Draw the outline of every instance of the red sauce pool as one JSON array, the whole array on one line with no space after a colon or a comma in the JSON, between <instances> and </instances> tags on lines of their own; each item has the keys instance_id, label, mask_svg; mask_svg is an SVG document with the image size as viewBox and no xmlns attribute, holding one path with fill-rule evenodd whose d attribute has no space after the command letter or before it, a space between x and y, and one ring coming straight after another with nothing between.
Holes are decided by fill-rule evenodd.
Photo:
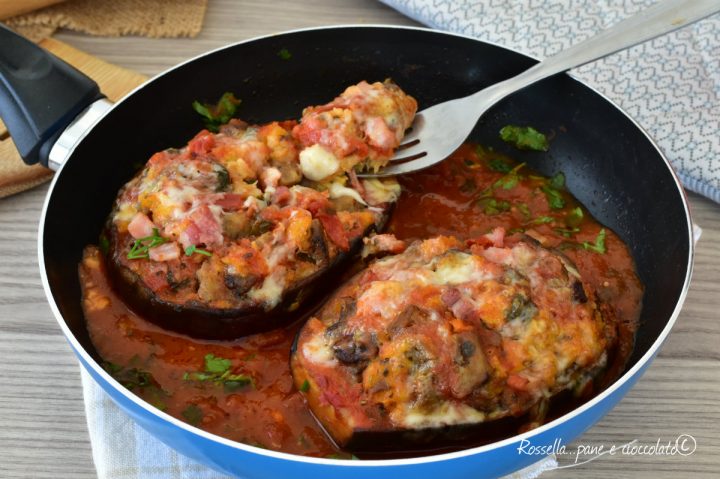
<instances>
[{"instance_id":1,"label":"red sauce pool","mask_svg":"<svg viewBox=\"0 0 720 479\"><path fill-rule=\"evenodd\" d=\"M115 295L106 278L102 255L97 247L88 247L79 268L87 326L91 339L107 370L128 388L154 406L178 418L214 434L251 445L307 456L351 458L350 452L338 450L311 416L300 393L294 388L289 367L290 347L300 324L230 342L196 340L163 330L137 316ZM565 399L551 411L548 418L561 414L597 393L619 376L632 350L643 293L629 250L613 232L599 224L564 188L561 177L543 178L509 159L472 145L464 145L450 158L429 170L401 178L404 191L387 230L402 239L424 238L439 234L470 238L479 236L500 225L510 232L525 232L549 246L562 250L576 265L585 282L593 288L613 313L618 324L619 340L607 371L580 399ZM438 449L408 451L405 456L439 452L486 443L517 433L516 425L495 430L488 424L488 435L474 439L471 444L453 445Z\"/></svg>"}]
</instances>

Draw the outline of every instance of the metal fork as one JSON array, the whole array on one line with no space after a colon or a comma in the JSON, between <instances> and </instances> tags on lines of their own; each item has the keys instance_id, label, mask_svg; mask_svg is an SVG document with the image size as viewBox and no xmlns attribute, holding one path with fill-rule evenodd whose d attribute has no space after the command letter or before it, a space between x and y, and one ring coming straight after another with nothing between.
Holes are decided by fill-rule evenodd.
<instances>
[{"instance_id":1,"label":"metal fork","mask_svg":"<svg viewBox=\"0 0 720 479\"><path fill-rule=\"evenodd\" d=\"M417 114L409 132L391 160L392 164L375 173L361 173L359 177L383 177L419 171L442 161L455 151L469 136L477 121L488 109L507 96L549 76L577 67L675 30L720 11L720 0L664 0L592 37L540 62L521 74L481 90L469 96L437 104L422 111Z\"/></svg>"}]
</instances>

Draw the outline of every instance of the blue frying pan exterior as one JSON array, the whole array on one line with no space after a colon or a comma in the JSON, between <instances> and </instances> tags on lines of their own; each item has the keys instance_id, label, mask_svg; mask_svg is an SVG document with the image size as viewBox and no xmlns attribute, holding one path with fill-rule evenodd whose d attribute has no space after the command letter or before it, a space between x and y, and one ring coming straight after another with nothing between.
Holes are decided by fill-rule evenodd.
<instances>
[{"instance_id":1,"label":"blue frying pan exterior","mask_svg":"<svg viewBox=\"0 0 720 479\"><path fill-rule=\"evenodd\" d=\"M189 105L194 99L213 100L225 91L234 91L243 101L241 113L249 122L298 117L303 105L323 103L349 84L362 80L381 80L389 76L419 100L420 108L466 94L524 70L536 61L511 50L462 36L415 28L380 26L348 26L303 30L246 41L205 54L156 77L114 106L83 138L56 175L47 198L40 227L39 258L43 283L51 308L81 364L118 405L142 427L179 452L223 472L245 478L329 477L356 478L464 478L497 477L525 467L542 457L518 452L522 445L551 446L559 440L566 445L606 414L631 388L655 356L677 318L689 286L693 257L692 226L684 191L666 159L642 129L606 98L566 74L549 78L501 102L480 120L471 139L519 157L497 138L498 129L508 123L530 124L544 131L557 131L549 154L522 152L522 159L546 175L564 171L568 188L600 222L613 229L629 245L646 290L635 348L624 374L598 396L562 417L529 432L502 441L454 453L408 459L348 461L309 458L255 448L212 435L161 412L128 391L102 369L87 332L82 311L77 267L85 245L96 242L117 191L134 173L135 164L165 147L182 144L201 126ZM291 60L282 60L276 53L283 47L292 53Z\"/></svg>"}]
</instances>

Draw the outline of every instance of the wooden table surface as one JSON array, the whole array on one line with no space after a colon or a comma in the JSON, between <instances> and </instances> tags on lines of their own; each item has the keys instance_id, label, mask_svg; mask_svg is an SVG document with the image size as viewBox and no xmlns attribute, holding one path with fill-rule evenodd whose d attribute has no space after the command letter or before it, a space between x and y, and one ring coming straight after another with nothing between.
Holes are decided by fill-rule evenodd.
<instances>
[{"instance_id":1,"label":"wooden table surface","mask_svg":"<svg viewBox=\"0 0 720 479\"><path fill-rule=\"evenodd\" d=\"M0 201L0 377L0 478L90 478L96 476L85 421L78 365L50 311L42 290L36 256L38 222L47 185ZM695 221L705 230L696 251L694 276L685 305L675 327L656 360L635 387L614 410L567 449L572 450L579 445L620 445L635 439L647 445L672 441L683 433L694 436L698 449L690 456L626 455L605 456L578 468L552 471L542 477L635 478L720 477L720 313L720 206L692 193L690 199ZM103 59L151 76L189 57L233 41L293 28L342 23L386 23L411 25L415 23L373 0L230 1L210 0L203 32L196 39L96 38L69 33L57 34L57 38ZM562 457L561 464L572 463L572 458Z\"/></svg>"}]
</instances>

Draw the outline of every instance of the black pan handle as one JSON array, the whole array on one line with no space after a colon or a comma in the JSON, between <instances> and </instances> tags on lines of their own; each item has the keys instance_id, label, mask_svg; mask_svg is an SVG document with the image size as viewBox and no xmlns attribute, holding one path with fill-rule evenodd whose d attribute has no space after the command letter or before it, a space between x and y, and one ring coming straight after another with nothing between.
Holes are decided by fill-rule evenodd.
<instances>
[{"instance_id":1,"label":"black pan handle","mask_svg":"<svg viewBox=\"0 0 720 479\"><path fill-rule=\"evenodd\" d=\"M40 163L47 167L49 153L56 139L78 114L95 101L103 97L96 83L79 71L35 44L0 24L0 116L5 124L23 160L28 164Z\"/></svg>"}]
</instances>

